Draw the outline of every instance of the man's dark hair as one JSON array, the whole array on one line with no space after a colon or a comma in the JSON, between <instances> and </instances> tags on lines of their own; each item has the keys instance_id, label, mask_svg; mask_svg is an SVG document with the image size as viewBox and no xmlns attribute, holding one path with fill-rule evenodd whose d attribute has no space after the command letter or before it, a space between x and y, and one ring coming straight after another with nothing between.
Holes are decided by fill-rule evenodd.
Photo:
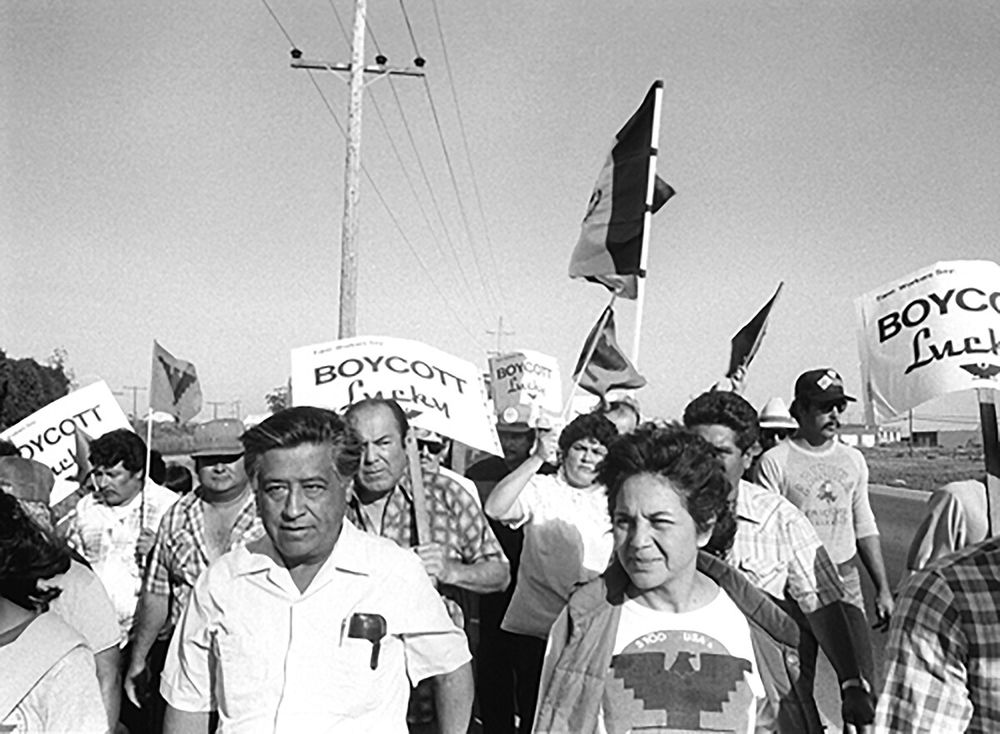
<instances>
[{"instance_id":1,"label":"man's dark hair","mask_svg":"<svg viewBox=\"0 0 1000 734\"><path fill-rule=\"evenodd\" d=\"M613 515L618 496L626 480L634 476L647 474L667 480L682 498L699 531L706 532L715 520L726 511L730 486L718 457L718 450L691 430L675 425L659 428L647 423L632 433L620 436L611 446L601 466L598 481L606 486L608 491L609 512Z\"/></svg>"},{"instance_id":2,"label":"man's dark hair","mask_svg":"<svg viewBox=\"0 0 1000 734\"><path fill-rule=\"evenodd\" d=\"M0 596L27 610L46 611L49 602L61 593L59 588L41 588L39 582L65 572L69 569L71 556L67 547L33 520L25 511L14 496L0 490Z\"/></svg>"},{"instance_id":3,"label":"man's dark hair","mask_svg":"<svg viewBox=\"0 0 1000 734\"><path fill-rule=\"evenodd\" d=\"M191 471L184 465L176 463L171 463L166 465L165 469L164 480L161 484L167 488L179 494L186 494L192 491L193 487L193 479Z\"/></svg>"},{"instance_id":4,"label":"man's dark hair","mask_svg":"<svg viewBox=\"0 0 1000 734\"><path fill-rule=\"evenodd\" d=\"M153 482L162 486L166 478L167 468L161 453L153 448L149 453L150 457L149 477Z\"/></svg>"},{"instance_id":5,"label":"man's dark hair","mask_svg":"<svg viewBox=\"0 0 1000 734\"><path fill-rule=\"evenodd\" d=\"M146 444L138 435L127 429L115 429L95 439L90 443L89 452L90 463L95 467L107 468L115 467L120 461L126 470L133 473L145 471Z\"/></svg>"},{"instance_id":6,"label":"man's dark hair","mask_svg":"<svg viewBox=\"0 0 1000 734\"><path fill-rule=\"evenodd\" d=\"M616 426L603 415L594 413L580 415L567 425L560 435L558 443L561 453L564 457L572 445L582 439L593 439L607 448L619 436Z\"/></svg>"},{"instance_id":7,"label":"man's dark hair","mask_svg":"<svg viewBox=\"0 0 1000 734\"><path fill-rule=\"evenodd\" d=\"M331 447L334 466L341 478L349 479L357 473L361 462L362 450L361 442L356 432L334 412L324 409L307 406L299 406L280 411L244 433L240 438L245 450L244 456L247 473L252 476L256 473L258 460L266 452L275 449L288 449L307 444Z\"/></svg>"},{"instance_id":8,"label":"man's dark hair","mask_svg":"<svg viewBox=\"0 0 1000 734\"><path fill-rule=\"evenodd\" d=\"M405 412L401 407L398 402L392 399L378 398L367 398L351 404L344 413L344 420L351 424L351 417L356 413L364 409L370 409L380 407L388 408L391 412L398 427L401 439L404 443L410 427L408 419Z\"/></svg>"},{"instance_id":9,"label":"man's dark hair","mask_svg":"<svg viewBox=\"0 0 1000 734\"><path fill-rule=\"evenodd\" d=\"M9 456L20 456L20 453L17 447L11 442L0 438L0 457Z\"/></svg>"},{"instance_id":10,"label":"man's dark hair","mask_svg":"<svg viewBox=\"0 0 1000 734\"><path fill-rule=\"evenodd\" d=\"M751 404L742 397L732 392L719 390L702 393L689 403L684 411L683 422L686 427L691 428L702 425L720 425L729 427L735 435L735 443L742 453L759 441L760 432L758 415Z\"/></svg>"}]
</instances>

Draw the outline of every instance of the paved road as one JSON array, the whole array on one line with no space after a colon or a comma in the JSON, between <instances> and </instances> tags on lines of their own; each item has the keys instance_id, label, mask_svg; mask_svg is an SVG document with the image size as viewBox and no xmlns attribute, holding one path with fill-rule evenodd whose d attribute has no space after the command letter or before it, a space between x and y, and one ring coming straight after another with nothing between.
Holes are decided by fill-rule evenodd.
<instances>
[{"instance_id":1,"label":"paved road","mask_svg":"<svg viewBox=\"0 0 1000 734\"><path fill-rule=\"evenodd\" d=\"M883 553L890 582L896 587L905 569L906 558L913 533L924 517L925 505L928 493L919 491L898 489L877 485L870 487L871 502L878 524L881 536ZM839 730L841 723L839 711L840 703L839 689L836 678L828 662L822 658L819 668L816 685L816 697L821 711ZM886 633L871 631L876 671L881 675L884 648ZM870 619L875 619L871 602L875 592L866 574L862 572L863 585Z\"/></svg>"}]
</instances>

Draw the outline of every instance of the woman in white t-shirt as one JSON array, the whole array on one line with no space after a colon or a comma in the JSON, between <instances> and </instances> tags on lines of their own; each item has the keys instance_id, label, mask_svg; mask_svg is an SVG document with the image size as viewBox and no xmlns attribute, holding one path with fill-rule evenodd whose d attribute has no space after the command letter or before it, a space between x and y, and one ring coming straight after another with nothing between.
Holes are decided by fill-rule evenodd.
<instances>
[{"instance_id":1,"label":"woman in white t-shirt","mask_svg":"<svg viewBox=\"0 0 1000 734\"><path fill-rule=\"evenodd\" d=\"M522 464L496 485L483 506L487 515L516 529L524 527L524 540L515 590L500 628L514 634L518 707L525 731L529 730L548 631L575 587L599 576L607 568L613 545L605 487L597 480L599 466L612 442L619 436L614 424L601 415L587 414L574 419L561 433L539 429L533 452ZM557 464L559 468L555 474L539 473L546 464Z\"/></svg>"},{"instance_id":2,"label":"woman in white t-shirt","mask_svg":"<svg viewBox=\"0 0 1000 734\"><path fill-rule=\"evenodd\" d=\"M67 571L70 565L70 552L29 517L16 498L0 489L0 733L29 734L33 732L87 734L102 734L108 730L108 721L98 683L93 655L82 636L47 608L48 602L59 594L59 588L45 588L43 581Z\"/></svg>"},{"instance_id":3,"label":"woman in white t-shirt","mask_svg":"<svg viewBox=\"0 0 1000 734\"><path fill-rule=\"evenodd\" d=\"M678 427L644 427L612 444L599 476L609 489L616 558L604 576L577 590L551 630L540 688L535 732L623 732L645 728L749 732L762 731L822 731L814 707L799 698L808 694L797 686L797 663L793 656L798 627L781 610L724 563L698 551L709 541L715 521L728 510L729 486L715 449L696 434Z\"/></svg>"}]
</instances>

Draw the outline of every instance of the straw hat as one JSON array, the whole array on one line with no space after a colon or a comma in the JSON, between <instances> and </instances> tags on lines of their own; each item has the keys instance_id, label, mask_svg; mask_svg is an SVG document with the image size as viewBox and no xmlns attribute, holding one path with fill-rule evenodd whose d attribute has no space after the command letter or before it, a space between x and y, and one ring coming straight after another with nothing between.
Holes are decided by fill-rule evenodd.
<instances>
[{"instance_id":1,"label":"straw hat","mask_svg":"<svg viewBox=\"0 0 1000 734\"><path fill-rule=\"evenodd\" d=\"M778 429L795 430L799 427L797 422L791 415L788 408L782 398L778 397L774 397L767 402L759 414L759 423L761 429Z\"/></svg>"}]
</instances>

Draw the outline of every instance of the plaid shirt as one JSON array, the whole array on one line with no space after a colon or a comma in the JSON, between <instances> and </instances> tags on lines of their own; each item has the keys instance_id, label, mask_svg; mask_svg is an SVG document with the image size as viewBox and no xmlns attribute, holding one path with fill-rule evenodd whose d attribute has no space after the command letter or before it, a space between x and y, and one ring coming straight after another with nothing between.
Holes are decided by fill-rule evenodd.
<instances>
[{"instance_id":1,"label":"plaid shirt","mask_svg":"<svg viewBox=\"0 0 1000 734\"><path fill-rule=\"evenodd\" d=\"M878 705L875 729L881 732L995 732L1000 724L1000 617L997 610L1000 599L1000 539L992 539L936 562L911 577L903 588L892 617L886 651L886 680Z\"/></svg>"},{"instance_id":2,"label":"plaid shirt","mask_svg":"<svg viewBox=\"0 0 1000 734\"><path fill-rule=\"evenodd\" d=\"M184 496L166 512L160 524L155 544L150 555L143 587L145 592L169 597L169 612L167 622L159 634L160 638L169 637L180 618L197 578L210 565L211 559L206 537L204 508L199 493L195 491ZM247 491L244 502L239 510L226 551L263 535L263 527L256 513L253 492Z\"/></svg>"},{"instance_id":3,"label":"plaid shirt","mask_svg":"<svg viewBox=\"0 0 1000 734\"><path fill-rule=\"evenodd\" d=\"M145 484L145 504L139 494L127 504L112 507L101 502L98 494L92 493L82 497L68 520L66 535L68 543L86 559L100 578L113 602L121 631L121 644L127 641L142 583L142 572L136 558L137 544L142 528L155 532L164 514L178 499L178 494L150 481Z\"/></svg>"},{"instance_id":4,"label":"plaid shirt","mask_svg":"<svg viewBox=\"0 0 1000 734\"><path fill-rule=\"evenodd\" d=\"M804 613L810 613L844 598L844 587L836 568L825 551L812 524L785 498L760 486L741 480L736 502L737 529L733 546L726 559L732 565L740 570L754 585L777 599L787 598L796 602Z\"/></svg>"},{"instance_id":5,"label":"plaid shirt","mask_svg":"<svg viewBox=\"0 0 1000 734\"><path fill-rule=\"evenodd\" d=\"M480 507L468 492L452 480L440 474L424 472L423 478L431 538L419 540L445 546L447 558L467 565L486 560L506 561L504 554ZM349 501L346 516L356 527L392 540L405 549L416 544L416 524L408 473L390 494L384 509L381 529L372 527L355 495ZM461 589L443 586L441 591L453 619L460 628L464 628L464 618L459 601Z\"/></svg>"}]
</instances>

